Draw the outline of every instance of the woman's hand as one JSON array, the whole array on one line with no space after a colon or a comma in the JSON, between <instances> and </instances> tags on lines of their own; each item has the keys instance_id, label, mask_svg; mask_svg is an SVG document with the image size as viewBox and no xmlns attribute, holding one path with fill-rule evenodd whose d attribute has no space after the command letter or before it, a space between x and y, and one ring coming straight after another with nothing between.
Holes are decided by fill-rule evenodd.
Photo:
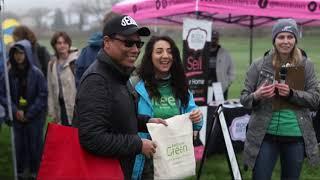
<instances>
[{"instance_id":1,"label":"woman's hand","mask_svg":"<svg viewBox=\"0 0 320 180\"><path fill-rule=\"evenodd\" d=\"M288 85L283 83L276 83L275 86L276 89L277 87L280 96L287 97L288 97L290 93L290 89Z\"/></svg>"},{"instance_id":2,"label":"woman's hand","mask_svg":"<svg viewBox=\"0 0 320 180\"><path fill-rule=\"evenodd\" d=\"M197 123L201 121L202 116L202 112L198 109L194 110L190 113L189 118L193 123Z\"/></svg>"},{"instance_id":3,"label":"woman's hand","mask_svg":"<svg viewBox=\"0 0 320 180\"><path fill-rule=\"evenodd\" d=\"M21 122L23 122L24 116L24 111L20 110L19 109L16 113L16 119Z\"/></svg>"},{"instance_id":4,"label":"woman's hand","mask_svg":"<svg viewBox=\"0 0 320 180\"><path fill-rule=\"evenodd\" d=\"M275 94L275 85L273 84L267 85L267 84L265 81L254 93L254 97L256 100L267 99L272 98Z\"/></svg>"},{"instance_id":5,"label":"woman's hand","mask_svg":"<svg viewBox=\"0 0 320 180\"><path fill-rule=\"evenodd\" d=\"M168 126L168 125L166 121L160 118L153 118L149 119L148 123L152 123L163 124L163 125Z\"/></svg>"}]
</instances>

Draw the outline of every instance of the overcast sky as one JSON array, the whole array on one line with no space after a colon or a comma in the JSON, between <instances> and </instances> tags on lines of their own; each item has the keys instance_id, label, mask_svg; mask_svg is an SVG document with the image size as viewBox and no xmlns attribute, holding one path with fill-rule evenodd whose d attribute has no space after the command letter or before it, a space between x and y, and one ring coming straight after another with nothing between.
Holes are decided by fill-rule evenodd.
<instances>
[{"instance_id":1,"label":"overcast sky","mask_svg":"<svg viewBox=\"0 0 320 180\"><path fill-rule=\"evenodd\" d=\"M54 9L58 7L64 9L68 8L69 4L74 0L4 0L5 5L4 6L5 11L21 12L22 13L27 11L27 9L29 9L33 7L46 7ZM1 0L0 0L1 2L3 1Z\"/></svg>"}]
</instances>

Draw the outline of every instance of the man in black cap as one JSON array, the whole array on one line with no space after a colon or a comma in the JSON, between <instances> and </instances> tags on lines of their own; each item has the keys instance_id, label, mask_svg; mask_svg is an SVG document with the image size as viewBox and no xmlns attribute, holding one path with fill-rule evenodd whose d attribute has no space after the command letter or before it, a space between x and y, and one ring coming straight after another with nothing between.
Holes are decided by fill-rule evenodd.
<instances>
[{"instance_id":1,"label":"man in black cap","mask_svg":"<svg viewBox=\"0 0 320 180\"><path fill-rule=\"evenodd\" d=\"M150 36L150 30L145 27L139 27L135 21L129 16L124 15L114 17L105 24L103 31L103 48L99 51L95 61L86 71L81 78L76 98L75 107L74 126L78 127L80 142L83 147L92 153L103 156L116 157L119 159L125 178L126 179L131 179L132 170L136 154L142 153L149 157L155 153L156 146L154 142L146 139L142 139L137 135L138 129L146 129L145 123L149 121L149 117L145 117L137 120L135 104L135 96L128 82L129 77L134 68L134 64L144 43L141 41L140 36ZM151 119L158 123L165 123L158 119Z\"/></svg>"}]
</instances>

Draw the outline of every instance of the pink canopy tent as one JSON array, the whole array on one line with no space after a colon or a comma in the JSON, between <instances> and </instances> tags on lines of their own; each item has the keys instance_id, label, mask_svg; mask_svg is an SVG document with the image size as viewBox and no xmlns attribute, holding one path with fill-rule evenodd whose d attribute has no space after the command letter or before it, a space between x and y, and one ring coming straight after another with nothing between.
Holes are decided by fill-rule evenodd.
<instances>
[{"instance_id":1,"label":"pink canopy tent","mask_svg":"<svg viewBox=\"0 0 320 180\"><path fill-rule=\"evenodd\" d=\"M320 20L320 0L125 0L116 4L112 7L112 11L122 14L128 14L141 23L148 24L174 23L181 24L184 17L203 19L228 23L233 23L250 28L250 65L252 61L252 44L253 28L259 26L263 25L280 18L285 18L289 17L297 20L299 25L302 25L315 23Z\"/></svg>"}]
</instances>

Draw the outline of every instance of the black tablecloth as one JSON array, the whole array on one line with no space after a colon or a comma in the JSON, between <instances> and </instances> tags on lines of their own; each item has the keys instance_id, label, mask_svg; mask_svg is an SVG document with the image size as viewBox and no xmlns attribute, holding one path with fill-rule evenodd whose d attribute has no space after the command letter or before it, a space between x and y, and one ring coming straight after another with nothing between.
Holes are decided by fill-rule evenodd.
<instances>
[{"instance_id":1,"label":"black tablecloth","mask_svg":"<svg viewBox=\"0 0 320 180\"><path fill-rule=\"evenodd\" d=\"M216 153L222 153L226 152L226 148L220 124L217 124L217 128L215 130L217 131L217 135L215 136L210 137L211 138L207 153L208 155ZM242 107L228 108L223 107L223 110L227 126L229 128L233 120L238 117L246 115L251 113L251 111ZM206 138L208 141L209 135L209 129L212 127L214 118L214 113L217 107L218 106L208 106L207 117L207 121ZM314 112L310 114L312 116L314 129L315 130L318 142L320 142L320 113L318 110L318 113ZM244 142L240 141L234 141L232 140L233 147L235 152L239 152L243 150Z\"/></svg>"},{"instance_id":2,"label":"black tablecloth","mask_svg":"<svg viewBox=\"0 0 320 180\"><path fill-rule=\"evenodd\" d=\"M226 148L220 124L217 124L217 128L213 130L217 131L217 136L213 137L215 136L210 137L210 143L208 147L208 155L215 153L219 153L226 152ZM223 111L225 117L226 123L228 127L230 126L234 118L235 118L246 115L246 114L250 114L250 110L243 108L244 107L226 108L224 106ZM208 106L207 116L207 120L206 139L208 140L209 133L211 126L212 128L214 117L214 113L217 107L218 106ZM239 152L243 150L244 142L240 141L233 141L232 139L232 142L235 152Z\"/></svg>"}]
</instances>

